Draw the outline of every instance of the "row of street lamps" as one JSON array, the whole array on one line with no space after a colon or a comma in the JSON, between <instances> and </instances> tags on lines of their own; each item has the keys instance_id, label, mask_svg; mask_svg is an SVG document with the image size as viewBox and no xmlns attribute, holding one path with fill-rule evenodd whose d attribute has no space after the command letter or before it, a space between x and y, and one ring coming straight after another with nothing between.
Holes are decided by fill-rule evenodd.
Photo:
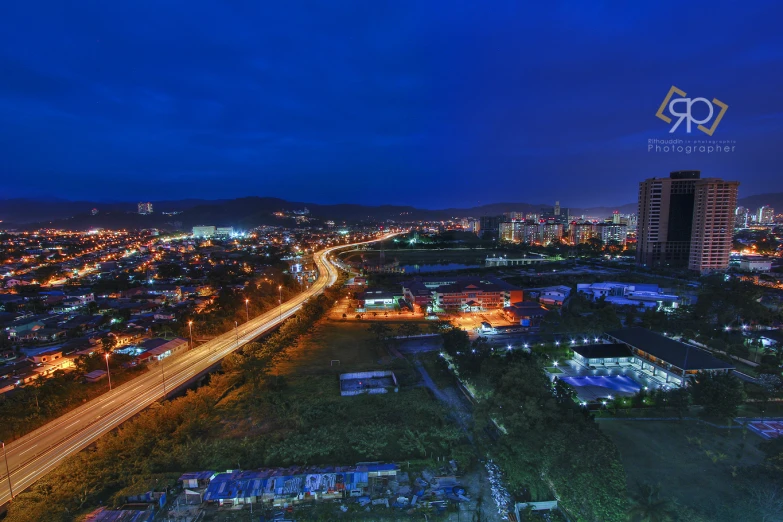
<instances>
[{"instance_id":1,"label":"row of street lamps","mask_svg":"<svg viewBox=\"0 0 783 522\"><path fill-rule=\"evenodd\" d=\"M112 389L109 362L109 353L105 353L105 357L109 387L110 392ZM282 285L278 285L279 295L279 321L282 322ZM189 348L193 349L194 345L193 340L193 330L192 332L193 320L188 321L190 341ZM165 373L165 369L161 360L161 368L164 398L166 396ZM247 297L245 300L247 322L249 322L249 300ZM238 334L238 322L235 320L235 328L236 342L237 348L239 339ZM9 478L9 487L10 485L10 476Z\"/></svg>"},{"instance_id":2,"label":"row of street lamps","mask_svg":"<svg viewBox=\"0 0 783 522\"><path fill-rule=\"evenodd\" d=\"M7 475L11 500L13 500L14 495L13 494L10 471L8 463L6 448L4 441L0 441L2 447ZM112 387L109 362L110 353L106 353L105 358L109 388L109 391L112 391ZM282 322L282 285L278 285L279 297L279 321ZM193 334L192 330L193 320L188 321L190 340L190 349L193 349ZM161 360L161 367L163 387L164 399L166 395L165 376L165 369ZM247 321L249 322L249 299L245 299ZM238 322L235 320L236 342L238 348L238 343L239 339L238 334Z\"/></svg>"}]
</instances>

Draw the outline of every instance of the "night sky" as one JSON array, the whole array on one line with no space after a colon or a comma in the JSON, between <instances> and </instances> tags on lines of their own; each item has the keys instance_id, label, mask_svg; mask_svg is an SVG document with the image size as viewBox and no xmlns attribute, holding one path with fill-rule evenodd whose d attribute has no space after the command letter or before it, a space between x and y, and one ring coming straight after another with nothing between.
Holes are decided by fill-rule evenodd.
<instances>
[{"instance_id":1,"label":"night sky","mask_svg":"<svg viewBox=\"0 0 783 522\"><path fill-rule=\"evenodd\" d=\"M41 2L35 0L2 2L0 18L0 196L111 200L221 198L257 195L323 203L408 204L431 208L511 201L538 203L559 199L564 206L613 205L635 201L638 180L680 169L701 169L705 175L741 180L740 196L783 190L780 149L783 142L783 5L779 2L574 2L343 1L319 2L223 1ZM654 115L672 84L694 97L717 98L730 106L713 137L677 130L677 139L735 140L733 154L648 153L647 139L670 139L669 126Z\"/></svg>"}]
</instances>

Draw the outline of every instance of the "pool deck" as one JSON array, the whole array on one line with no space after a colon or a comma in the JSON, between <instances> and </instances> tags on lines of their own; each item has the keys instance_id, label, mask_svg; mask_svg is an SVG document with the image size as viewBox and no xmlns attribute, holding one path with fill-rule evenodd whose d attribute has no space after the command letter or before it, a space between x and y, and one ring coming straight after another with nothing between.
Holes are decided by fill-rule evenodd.
<instances>
[{"instance_id":1,"label":"pool deck","mask_svg":"<svg viewBox=\"0 0 783 522\"><path fill-rule=\"evenodd\" d=\"M644 388L651 390L659 388L665 388L673 385L641 369L638 365L621 365L588 369L572 360L561 362L556 366L563 373L559 374L546 373L550 379L568 377L597 377L626 376ZM611 396L633 396L635 392L620 391L607 387L588 385L574 387L580 400L587 401L594 401Z\"/></svg>"}]
</instances>

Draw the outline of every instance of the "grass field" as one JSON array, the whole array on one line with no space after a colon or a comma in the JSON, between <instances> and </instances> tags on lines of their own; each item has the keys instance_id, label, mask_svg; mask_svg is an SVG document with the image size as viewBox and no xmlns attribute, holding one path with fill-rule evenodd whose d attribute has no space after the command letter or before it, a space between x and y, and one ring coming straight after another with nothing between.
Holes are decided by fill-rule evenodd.
<instances>
[{"instance_id":1,"label":"grass field","mask_svg":"<svg viewBox=\"0 0 783 522\"><path fill-rule=\"evenodd\" d=\"M662 498L676 499L679 503L695 510L710 520L732 520L721 516L746 499L747 495L740 488L746 478L742 468L759 464L763 459L763 453L757 448L762 439L752 433L739 429L723 430L693 422L661 421L604 420L599 422L602 431L613 439L619 450L626 470L629 492L635 491L638 483L660 484Z\"/></svg>"},{"instance_id":2,"label":"grass field","mask_svg":"<svg viewBox=\"0 0 783 522\"><path fill-rule=\"evenodd\" d=\"M287 351L287 358L275 366L275 372L290 379L295 379L301 376L330 375L337 375L350 372L380 370L393 370L401 385L418 382L418 376L409 362L390 356L387 351L368 330L372 321L321 320L315 325L310 334L301 339L298 344ZM411 321L396 321L390 319L382 321L394 329L399 323Z\"/></svg>"}]
</instances>

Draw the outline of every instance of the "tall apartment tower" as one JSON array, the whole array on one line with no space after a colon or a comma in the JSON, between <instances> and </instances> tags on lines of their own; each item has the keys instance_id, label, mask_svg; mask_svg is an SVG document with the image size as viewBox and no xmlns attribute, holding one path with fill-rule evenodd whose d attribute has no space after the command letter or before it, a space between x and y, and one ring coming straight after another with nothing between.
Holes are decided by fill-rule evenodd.
<instances>
[{"instance_id":1,"label":"tall apartment tower","mask_svg":"<svg viewBox=\"0 0 783 522\"><path fill-rule=\"evenodd\" d=\"M695 187L700 178L700 171L677 171L670 173L669 178L650 178L640 183L638 202L637 263L643 266L687 267L689 261L690 245Z\"/></svg>"},{"instance_id":2,"label":"tall apartment tower","mask_svg":"<svg viewBox=\"0 0 783 522\"><path fill-rule=\"evenodd\" d=\"M640 183L638 203L637 245L637 264L644 266L661 266L679 268L689 268L701 271L727 269L733 229L733 215L735 207L738 182L727 182L714 178L700 179L700 171L675 171L667 178L650 178ZM726 219L730 226L723 226Z\"/></svg>"},{"instance_id":3,"label":"tall apartment tower","mask_svg":"<svg viewBox=\"0 0 783 522\"><path fill-rule=\"evenodd\" d=\"M697 185L694 200L694 208L689 269L701 272L724 270L728 268L734 228L734 213L736 205L739 182L733 181L725 181L715 178L702 179Z\"/></svg>"}]
</instances>

